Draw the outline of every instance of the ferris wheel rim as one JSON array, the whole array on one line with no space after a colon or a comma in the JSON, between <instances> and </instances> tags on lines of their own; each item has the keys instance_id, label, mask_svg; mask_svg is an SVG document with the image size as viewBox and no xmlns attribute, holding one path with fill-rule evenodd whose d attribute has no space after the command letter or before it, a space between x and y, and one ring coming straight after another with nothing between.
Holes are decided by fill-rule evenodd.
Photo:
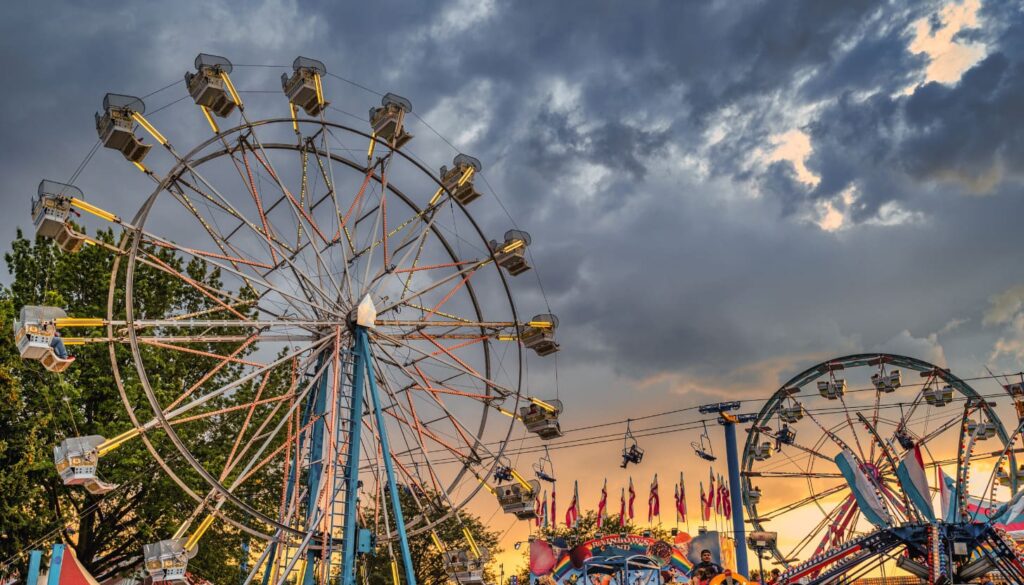
<instances>
[{"instance_id":1,"label":"ferris wheel rim","mask_svg":"<svg viewBox=\"0 0 1024 585\"><path fill-rule=\"evenodd\" d=\"M844 368L858 367L882 364L902 367L921 372L934 372L936 377L952 387L969 400L976 399L985 413L988 421L995 423L997 437L1002 443L1004 455L1015 465L1016 460L1010 441L1014 438L1008 435L1001 419L990 404L969 384L947 368L942 368L919 358L889 353L857 353L830 359L811 366L786 381L765 402L752 424L756 428L764 427L776 416L785 399L789 397L788 389L805 386L834 369L828 366L840 364ZM743 508L754 530L765 530L764 524L757 513L757 505L751 502L750 496L753 486L751 473L756 462L750 454L752 448L758 441L757 433L749 432L744 444L740 467L742 476L741 487ZM787 559L776 543L771 551L777 562L787 567L794 566L798 561ZM1011 492L1015 493L1019 487L1011 472ZM840 488L836 493L841 492L844 484L840 483L824 491ZM844 402L844 411L849 411ZM815 497L824 497L824 492ZM845 423L836 423L841 426Z\"/></svg>"},{"instance_id":2,"label":"ferris wheel rim","mask_svg":"<svg viewBox=\"0 0 1024 585\"><path fill-rule=\"evenodd\" d=\"M197 146L180 160L159 184L140 209L134 220L137 228L131 233L132 239L127 270L134 282L135 263L142 237L143 227L157 197L168 189L169 185L187 169L189 164L201 164L208 159L227 154L222 151L211 153L203 157L192 159L195 154L208 147L216 141L248 129L275 123L293 123L289 118L275 118L246 123L221 132ZM128 326L129 340L133 350L133 356L151 407L163 430L173 437L172 442L191 467L199 473L209 485L237 508L260 521L298 536L305 534L285 526L258 512L233 495L206 470L200 471L201 464L188 454L188 448L181 442L162 413L148 380L141 368L142 360L138 353L139 342L134 327ZM451 516L464 506L483 488L482 484L474 485L467 497L452 506L444 515L411 532L414 534L428 529ZM302 123L336 128L383 143L378 139L360 130L343 125L325 121L298 120ZM517 346L518 359L516 363L518 370L515 399L516 407L522 399L523 347ZM502 457L515 427L512 419L487 474L491 473ZM498 271L514 320L518 321L518 312L507 278L499 269ZM337 153L313 149L320 153L355 170L363 170L367 168ZM473 216L466 211L462 203L452 197L451 201L462 209L463 215L472 225L477 236L486 243L486 237ZM423 165L400 150L398 154L443 188L437 178ZM387 189L396 194L410 209L418 210L416 204L391 183ZM300 151L305 147L293 144L268 143L260 146L273 149ZM487 423L488 408L483 405L483 413L477 433L476 444L481 444L481 434ZM457 476L445 491L449 492L457 486L465 474L471 472L465 463ZM458 257L445 237L436 229L432 229L453 259ZM476 292L471 292L474 309L482 319L482 311L476 297ZM251 533L255 531L223 514L218 514ZM204 498L192 491L192 498L201 503ZM161 458L161 464L165 471L169 471L169 465ZM183 483L174 473L170 473L179 485ZM133 416L133 423L138 429L139 421ZM256 531L260 537L267 538L265 534ZM487 361L488 369L492 367L489 357ZM132 306L126 297L126 307ZM135 321L133 313L128 322ZM484 344L488 355L491 349ZM471 282L466 288L471 290ZM379 184L381 179L374 177Z\"/></svg>"}]
</instances>

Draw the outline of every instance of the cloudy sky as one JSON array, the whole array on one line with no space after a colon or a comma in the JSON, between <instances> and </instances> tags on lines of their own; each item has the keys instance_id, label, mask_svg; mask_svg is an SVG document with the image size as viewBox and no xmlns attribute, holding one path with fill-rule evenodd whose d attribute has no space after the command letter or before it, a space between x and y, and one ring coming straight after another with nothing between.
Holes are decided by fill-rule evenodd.
<instances>
[{"instance_id":1,"label":"cloudy sky","mask_svg":"<svg viewBox=\"0 0 1024 585\"><path fill-rule=\"evenodd\" d=\"M962 375L1017 371L1024 352L1024 277L1021 273L1020 220L1024 207L1024 15L1020 1L905 1L511 2L492 0L349 4L279 0L240 2L209 0L201 2L12 2L0 24L0 53L7 81L0 97L0 191L9 213L0 214L0 236L29 225L28 204L39 178L68 179L95 142L92 115L107 90L144 95L178 81L199 51L225 55L238 64L287 65L297 54L323 59L331 72L373 89L409 96L420 116L458 148L482 159L489 183L516 223L533 234L532 253L547 301L560 318L557 392L569 406L564 426L574 428L731 397L764 398L803 366L847 352L890 350L950 366ZM97 153L77 182L112 207L128 211L149 191L110 151ZM569 477L577 469L591 495L604 474L621 484L614 443L557 452L555 459ZM642 473L674 473L682 464L677 448L695 437L679 434L656 438ZM338 108L364 113L377 96L333 79L328 89ZM280 68L240 68L234 79L242 90L275 90ZM544 308L536 281L518 290L523 312ZM181 84L148 98L151 111L185 95ZM154 119L174 128L173 106ZM551 360L536 366L555 385ZM486 224L504 227L508 218L484 217ZM518 525L506 542L527 533Z\"/></svg>"}]
</instances>

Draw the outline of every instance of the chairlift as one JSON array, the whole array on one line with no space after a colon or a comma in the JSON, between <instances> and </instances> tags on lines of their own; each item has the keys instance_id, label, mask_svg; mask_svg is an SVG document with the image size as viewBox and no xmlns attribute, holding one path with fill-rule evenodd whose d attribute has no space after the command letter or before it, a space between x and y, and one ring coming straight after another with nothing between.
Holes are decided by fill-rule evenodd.
<instances>
[{"instance_id":1,"label":"chairlift","mask_svg":"<svg viewBox=\"0 0 1024 585\"><path fill-rule=\"evenodd\" d=\"M713 448L707 429L706 422L702 420L703 430L699 438L699 442L691 442L691 447L697 456L707 461L712 462L716 461L717 457L713 453Z\"/></svg>"},{"instance_id":2,"label":"chairlift","mask_svg":"<svg viewBox=\"0 0 1024 585\"><path fill-rule=\"evenodd\" d=\"M496 482L509 482L514 479L513 468L507 461L495 467L493 475Z\"/></svg>"},{"instance_id":3,"label":"chairlift","mask_svg":"<svg viewBox=\"0 0 1024 585\"><path fill-rule=\"evenodd\" d=\"M622 462L620 467L624 469L631 463L638 464L642 461L644 454L644 450L640 448L636 439L631 431L629 419L627 422L627 428L624 437L624 444L622 452Z\"/></svg>"},{"instance_id":4,"label":"chairlift","mask_svg":"<svg viewBox=\"0 0 1024 585\"><path fill-rule=\"evenodd\" d=\"M385 141L394 149L400 148L414 137L405 130L404 123L405 115L412 111L412 104L408 99L389 92L383 96L380 107L370 108L369 113L369 119L375 136Z\"/></svg>"},{"instance_id":5,"label":"chairlift","mask_svg":"<svg viewBox=\"0 0 1024 585\"><path fill-rule=\"evenodd\" d=\"M537 478L550 483L554 483L556 480L554 473L554 467L547 446L545 445L544 450L544 454L533 466L534 471Z\"/></svg>"}]
</instances>

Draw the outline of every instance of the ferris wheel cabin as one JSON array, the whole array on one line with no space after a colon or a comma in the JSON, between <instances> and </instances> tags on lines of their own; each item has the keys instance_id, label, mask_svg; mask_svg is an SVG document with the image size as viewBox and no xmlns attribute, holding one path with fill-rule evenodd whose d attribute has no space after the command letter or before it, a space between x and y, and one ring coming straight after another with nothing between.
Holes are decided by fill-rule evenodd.
<instances>
[{"instance_id":1,"label":"ferris wheel cabin","mask_svg":"<svg viewBox=\"0 0 1024 585\"><path fill-rule=\"evenodd\" d=\"M186 572L189 559L195 556L197 549L186 551L184 547L185 539L170 539L143 545L144 566L146 571L154 583L161 582L186 583Z\"/></svg>"},{"instance_id":2,"label":"ferris wheel cabin","mask_svg":"<svg viewBox=\"0 0 1024 585\"><path fill-rule=\"evenodd\" d=\"M940 407L944 406L952 402L953 394L953 390L951 386L947 385L940 388L937 386L924 389L922 393L925 400L929 405Z\"/></svg>"},{"instance_id":3,"label":"ferris wheel cabin","mask_svg":"<svg viewBox=\"0 0 1024 585\"><path fill-rule=\"evenodd\" d=\"M64 485L81 485L92 495L102 495L112 490L117 486L102 481L96 476L99 459L99 446L106 441L104 437L96 435L81 437L73 437L64 439L60 445L54 447L54 463Z\"/></svg>"},{"instance_id":4,"label":"ferris wheel cabin","mask_svg":"<svg viewBox=\"0 0 1024 585\"><path fill-rule=\"evenodd\" d=\"M802 405L798 404L790 407L784 407L779 409L779 419L785 423L795 423L801 420L804 415L804 409Z\"/></svg>"},{"instance_id":5,"label":"ferris wheel cabin","mask_svg":"<svg viewBox=\"0 0 1024 585\"><path fill-rule=\"evenodd\" d=\"M747 492L747 498L750 503L754 505L758 504L762 496L762 492L760 486L755 486Z\"/></svg>"},{"instance_id":6,"label":"ferris wheel cabin","mask_svg":"<svg viewBox=\"0 0 1024 585\"><path fill-rule=\"evenodd\" d=\"M758 443L756 442L750 445L748 449L748 453L750 457L757 461L764 461L769 459L773 453L773 446L770 440Z\"/></svg>"},{"instance_id":7,"label":"ferris wheel cabin","mask_svg":"<svg viewBox=\"0 0 1024 585\"><path fill-rule=\"evenodd\" d=\"M520 416L529 432L536 433L541 439L546 440L560 437L564 434L560 431L559 417L563 409L562 403L558 400L548 400L543 402L555 408L550 410L533 403L520 407Z\"/></svg>"},{"instance_id":8,"label":"ferris wheel cabin","mask_svg":"<svg viewBox=\"0 0 1024 585\"><path fill-rule=\"evenodd\" d=\"M462 205L466 205L478 198L481 194L474 186L474 176L482 170L482 163L477 159L471 156L463 154L459 154L454 157L452 169L442 165L440 170L441 182L444 188Z\"/></svg>"},{"instance_id":9,"label":"ferris wheel cabin","mask_svg":"<svg viewBox=\"0 0 1024 585\"><path fill-rule=\"evenodd\" d=\"M514 229L507 231L504 235L504 241L500 243L494 240L489 242L489 246L494 254L496 263L503 268L512 276L516 276L531 269L526 259L526 250L532 241L530 235L525 231Z\"/></svg>"},{"instance_id":10,"label":"ferris wheel cabin","mask_svg":"<svg viewBox=\"0 0 1024 585\"><path fill-rule=\"evenodd\" d=\"M514 514L519 520L526 520L536 518L535 501L540 491L540 483L536 480L528 480L529 490L518 482L495 486L495 489L499 504L505 513Z\"/></svg>"},{"instance_id":11,"label":"ferris wheel cabin","mask_svg":"<svg viewBox=\"0 0 1024 585\"><path fill-rule=\"evenodd\" d=\"M818 381L817 386L819 393L821 396L830 400L835 400L841 398L845 395L847 388L847 384L845 379L836 379L829 381Z\"/></svg>"},{"instance_id":12,"label":"ferris wheel cabin","mask_svg":"<svg viewBox=\"0 0 1024 585\"><path fill-rule=\"evenodd\" d=\"M286 73L281 76L282 88L290 103L296 107L301 108L310 116L317 116L330 104L324 100L321 81L321 76L327 73L326 66L321 61L300 56L295 59L292 66L294 73L289 77Z\"/></svg>"},{"instance_id":13,"label":"ferris wheel cabin","mask_svg":"<svg viewBox=\"0 0 1024 585\"><path fill-rule=\"evenodd\" d=\"M55 319L67 317L65 311L57 307L33 306L23 306L18 320L14 322L15 341L21 358L40 361L45 368L52 372L62 372L73 362L73 358L63 359L57 357L51 345L56 333Z\"/></svg>"},{"instance_id":14,"label":"ferris wheel cabin","mask_svg":"<svg viewBox=\"0 0 1024 585\"><path fill-rule=\"evenodd\" d=\"M878 392L890 393L901 387L902 382L900 370L894 370L887 374L880 372L871 375L871 382Z\"/></svg>"},{"instance_id":15,"label":"ferris wheel cabin","mask_svg":"<svg viewBox=\"0 0 1024 585\"><path fill-rule=\"evenodd\" d=\"M197 105L204 107L217 116L223 118L229 115L235 108L236 104L229 90L226 74L232 73L233 67L229 60L223 57L200 53L195 60L196 72L185 72L185 81L189 93Z\"/></svg>"},{"instance_id":16,"label":"ferris wheel cabin","mask_svg":"<svg viewBox=\"0 0 1024 585\"><path fill-rule=\"evenodd\" d=\"M458 550L444 551L443 562L448 573L461 585L484 585L484 568L490 556L486 548L480 548L480 556L475 556L470 550Z\"/></svg>"},{"instance_id":17,"label":"ferris wheel cabin","mask_svg":"<svg viewBox=\"0 0 1024 585\"><path fill-rule=\"evenodd\" d=\"M84 199L84 194L77 188L71 185L46 180L42 180L38 186L37 195L32 201L32 217L37 236L55 240L59 247L65 252L74 253L80 250L86 239L83 235L74 231L69 221L72 210L72 198Z\"/></svg>"},{"instance_id":18,"label":"ferris wheel cabin","mask_svg":"<svg viewBox=\"0 0 1024 585\"><path fill-rule=\"evenodd\" d=\"M1005 486L1011 486L1011 479L1009 475L1001 465L996 471L996 479L999 484ZM1015 479L1018 484L1024 482L1024 464L1021 464L1015 472Z\"/></svg>"},{"instance_id":19,"label":"ferris wheel cabin","mask_svg":"<svg viewBox=\"0 0 1024 585\"><path fill-rule=\"evenodd\" d=\"M997 432L995 423L991 422L980 422L972 420L968 422L967 429L969 434L975 437L977 441L987 440L995 437Z\"/></svg>"},{"instance_id":20,"label":"ferris wheel cabin","mask_svg":"<svg viewBox=\"0 0 1024 585\"><path fill-rule=\"evenodd\" d=\"M104 113L95 113L96 128L103 146L109 148L120 151L128 161L135 163L141 163L153 145L144 144L135 134L135 120L132 113L144 114L145 106L142 100L136 97L118 94L108 93L103 100Z\"/></svg>"},{"instance_id":21,"label":"ferris wheel cabin","mask_svg":"<svg viewBox=\"0 0 1024 585\"><path fill-rule=\"evenodd\" d=\"M534 350L540 356L546 356L559 351L560 346L554 339L554 333L558 326L558 318L552 314L541 314L535 316L530 322L520 327L519 337L524 347Z\"/></svg>"},{"instance_id":22,"label":"ferris wheel cabin","mask_svg":"<svg viewBox=\"0 0 1024 585\"><path fill-rule=\"evenodd\" d=\"M388 93L383 96L380 107L369 109L369 120L375 136L384 140L395 149L400 148L414 137L404 129L404 119L406 114L412 112L412 103L407 99L392 93Z\"/></svg>"}]
</instances>

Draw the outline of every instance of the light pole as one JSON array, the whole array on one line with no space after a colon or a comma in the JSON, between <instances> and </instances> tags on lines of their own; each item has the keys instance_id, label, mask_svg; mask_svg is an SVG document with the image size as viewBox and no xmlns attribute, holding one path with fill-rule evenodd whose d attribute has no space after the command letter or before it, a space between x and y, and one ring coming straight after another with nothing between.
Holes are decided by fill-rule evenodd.
<instances>
[{"instance_id":1,"label":"light pole","mask_svg":"<svg viewBox=\"0 0 1024 585\"><path fill-rule=\"evenodd\" d=\"M763 554L771 548L774 547L777 540L777 532L772 532L756 531L749 534L747 538L747 544L757 555L759 563L759 571L758 584L764 585Z\"/></svg>"}]
</instances>

